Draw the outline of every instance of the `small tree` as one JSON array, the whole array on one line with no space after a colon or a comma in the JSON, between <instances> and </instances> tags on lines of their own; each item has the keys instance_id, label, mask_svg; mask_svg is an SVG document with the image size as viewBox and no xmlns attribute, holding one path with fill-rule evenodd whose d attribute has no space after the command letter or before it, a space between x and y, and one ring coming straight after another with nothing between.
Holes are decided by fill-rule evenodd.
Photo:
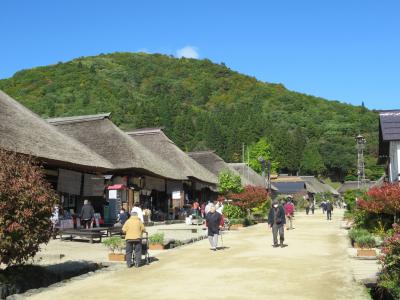
<instances>
[{"instance_id":1,"label":"small tree","mask_svg":"<svg viewBox=\"0 0 400 300\"><path fill-rule=\"evenodd\" d=\"M232 172L227 170L219 173L218 184L218 189L220 193L224 195L228 195L230 193L240 193L243 189L241 182L240 175L236 175Z\"/></svg>"},{"instance_id":2,"label":"small tree","mask_svg":"<svg viewBox=\"0 0 400 300\"><path fill-rule=\"evenodd\" d=\"M51 188L49 183L45 181L41 168L29 157L0 150L0 262L8 265L23 263L37 253L40 244L48 242L51 236L51 223L50 218L52 214L52 208L56 201L56 196Z\"/></svg>"},{"instance_id":3,"label":"small tree","mask_svg":"<svg viewBox=\"0 0 400 300\"><path fill-rule=\"evenodd\" d=\"M394 216L394 223L396 223L398 215L400 212L400 184L385 184L384 186L371 188L367 193L366 199L360 199L357 203L359 207L369 212L376 213L385 213Z\"/></svg>"},{"instance_id":4,"label":"small tree","mask_svg":"<svg viewBox=\"0 0 400 300\"><path fill-rule=\"evenodd\" d=\"M271 200L268 197L268 192L262 187L257 187L248 185L245 188L241 193L231 194L228 196L233 200L233 204L238 206L248 211L251 209Z\"/></svg>"}]
</instances>

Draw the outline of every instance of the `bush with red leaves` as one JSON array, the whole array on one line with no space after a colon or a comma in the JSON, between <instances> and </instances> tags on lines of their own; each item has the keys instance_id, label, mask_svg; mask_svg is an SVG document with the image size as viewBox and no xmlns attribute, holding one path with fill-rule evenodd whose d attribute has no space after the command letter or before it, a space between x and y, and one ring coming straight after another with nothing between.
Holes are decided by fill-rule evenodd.
<instances>
[{"instance_id":1,"label":"bush with red leaves","mask_svg":"<svg viewBox=\"0 0 400 300\"><path fill-rule=\"evenodd\" d=\"M367 194L367 199L361 199L357 201L358 207L372 213L384 213L396 216L400 211L400 185L397 183L390 184L386 184L381 187L375 187L370 189Z\"/></svg>"},{"instance_id":2,"label":"bush with red leaves","mask_svg":"<svg viewBox=\"0 0 400 300\"><path fill-rule=\"evenodd\" d=\"M7 265L24 263L36 254L39 249L40 244L48 242L51 236L51 223L50 219L53 206L56 202L56 196L49 183L45 181L41 167L36 164L32 158L25 156L0 150L0 262Z\"/></svg>"},{"instance_id":3,"label":"bush with red leaves","mask_svg":"<svg viewBox=\"0 0 400 300\"><path fill-rule=\"evenodd\" d=\"M248 185L249 186L246 186L243 192L229 195L229 198L232 199L234 205L236 205L244 209L249 209L254 208L267 201L270 201L268 197L268 192L264 189L266 188L252 186Z\"/></svg>"}]
</instances>

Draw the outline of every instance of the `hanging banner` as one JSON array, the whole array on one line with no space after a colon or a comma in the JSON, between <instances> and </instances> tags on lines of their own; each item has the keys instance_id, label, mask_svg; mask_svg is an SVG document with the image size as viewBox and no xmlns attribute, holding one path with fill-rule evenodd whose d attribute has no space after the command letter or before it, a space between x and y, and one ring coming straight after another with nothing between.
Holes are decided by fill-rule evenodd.
<instances>
[{"instance_id":1,"label":"hanging banner","mask_svg":"<svg viewBox=\"0 0 400 300\"><path fill-rule=\"evenodd\" d=\"M84 174L84 196L103 196L104 192L105 185L104 182L104 177L91 174Z\"/></svg>"},{"instance_id":2,"label":"hanging banner","mask_svg":"<svg viewBox=\"0 0 400 300\"><path fill-rule=\"evenodd\" d=\"M78 172L68 170L60 169L59 168L59 173L57 187L57 191L64 193L67 193L75 195L80 195L81 187L81 182L82 174Z\"/></svg>"}]
</instances>

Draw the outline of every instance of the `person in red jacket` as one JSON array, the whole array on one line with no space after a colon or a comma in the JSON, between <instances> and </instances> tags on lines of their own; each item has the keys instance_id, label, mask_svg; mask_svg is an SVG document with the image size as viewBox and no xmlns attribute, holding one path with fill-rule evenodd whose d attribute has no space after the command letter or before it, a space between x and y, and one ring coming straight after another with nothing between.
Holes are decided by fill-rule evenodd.
<instances>
[{"instance_id":1,"label":"person in red jacket","mask_svg":"<svg viewBox=\"0 0 400 300\"><path fill-rule=\"evenodd\" d=\"M293 197L289 196L287 201L284 207L286 218L288 220L287 225L287 230L292 229L293 229L293 224L294 212L295 208L293 202L292 203L292 198Z\"/></svg>"}]
</instances>

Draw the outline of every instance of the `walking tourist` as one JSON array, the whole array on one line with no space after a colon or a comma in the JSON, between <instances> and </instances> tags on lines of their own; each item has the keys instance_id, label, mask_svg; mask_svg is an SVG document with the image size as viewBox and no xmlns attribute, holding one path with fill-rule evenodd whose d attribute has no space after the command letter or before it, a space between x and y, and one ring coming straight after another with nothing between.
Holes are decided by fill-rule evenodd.
<instances>
[{"instance_id":1,"label":"walking tourist","mask_svg":"<svg viewBox=\"0 0 400 300\"><path fill-rule=\"evenodd\" d=\"M123 207L122 209L121 207L120 213L118 215L118 222L119 226L123 226L127 220L129 216L128 215L128 214Z\"/></svg>"},{"instance_id":2,"label":"walking tourist","mask_svg":"<svg viewBox=\"0 0 400 300\"><path fill-rule=\"evenodd\" d=\"M287 219L288 219L288 223L286 223L287 227L287 230L292 229L293 229L294 208L294 203L293 205L292 199L293 198L289 197L284 207L285 214Z\"/></svg>"},{"instance_id":3,"label":"walking tourist","mask_svg":"<svg viewBox=\"0 0 400 300\"><path fill-rule=\"evenodd\" d=\"M305 202L305 207L306 213L308 216L310 209L310 203L307 199Z\"/></svg>"},{"instance_id":4,"label":"walking tourist","mask_svg":"<svg viewBox=\"0 0 400 300\"><path fill-rule=\"evenodd\" d=\"M331 220L332 215L333 207L332 203L328 200L327 199L326 208L327 216L327 220Z\"/></svg>"},{"instance_id":5,"label":"walking tourist","mask_svg":"<svg viewBox=\"0 0 400 300\"><path fill-rule=\"evenodd\" d=\"M273 241L273 247L278 247L278 234L279 232L280 242L280 246L284 248L284 226L286 222L285 213L284 208L280 205L279 204L277 200L274 200L268 216L268 223L270 227L271 229L272 227Z\"/></svg>"},{"instance_id":6,"label":"walking tourist","mask_svg":"<svg viewBox=\"0 0 400 300\"><path fill-rule=\"evenodd\" d=\"M206 225L208 229L208 238L211 246L211 250L215 251L217 250L218 240L219 231L221 227L221 223L222 215L216 211L216 207L214 205L210 205L210 210L206 216Z\"/></svg>"},{"instance_id":7,"label":"walking tourist","mask_svg":"<svg viewBox=\"0 0 400 300\"><path fill-rule=\"evenodd\" d=\"M324 199L321 203L321 206L323 214L325 214L326 208L326 203Z\"/></svg>"},{"instance_id":8,"label":"walking tourist","mask_svg":"<svg viewBox=\"0 0 400 300\"><path fill-rule=\"evenodd\" d=\"M310 208L311 208L311 211L313 215L315 210L315 205L314 200L312 200Z\"/></svg>"},{"instance_id":9,"label":"walking tourist","mask_svg":"<svg viewBox=\"0 0 400 300\"><path fill-rule=\"evenodd\" d=\"M81 210L80 216L81 220L81 226L87 229L92 227L92 223L94 219L94 209L93 207L88 200L84 200L84 204Z\"/></svg>"},{"instance_id":10,"label":"walking tourist","mask_svg":"<svg viewBox=\"0 0 400 300\"><path fill-rule=\"evenodd\" d=\"M138 212L132 212L131 216L125 223L122 230L125 234L126 246L126 262L129 269L133 266L132 261L132 253L134 252L135 263L134 263L136 268L140 267L142 254L142 240L141 242L142 234L146 231L143 223L138 216Z\"/></svg>"},{"instance_id":11,"label":"walking tourist","mask_svg":"<svg viewBox=\"0 0 400 300\"><path fill-rule=\"evenodd\" d=\"M208 203L205 208L205 214L207 215L210 211L210 209L213 204L211 201L208 201Z\"/></svg>"},{"instance_id":12,"label":"walking tourist","mask_svg":"<svg viewBox=\"0 0 400 300\"><path fill-rule=\"evenodd\" d=\"M133 213L137 213L138 218L144 223L143 211L142 210L139 203L137 201L134 205L134 206L131 211L131 215L133 215Z\"/></svg>"}]
</instances>

